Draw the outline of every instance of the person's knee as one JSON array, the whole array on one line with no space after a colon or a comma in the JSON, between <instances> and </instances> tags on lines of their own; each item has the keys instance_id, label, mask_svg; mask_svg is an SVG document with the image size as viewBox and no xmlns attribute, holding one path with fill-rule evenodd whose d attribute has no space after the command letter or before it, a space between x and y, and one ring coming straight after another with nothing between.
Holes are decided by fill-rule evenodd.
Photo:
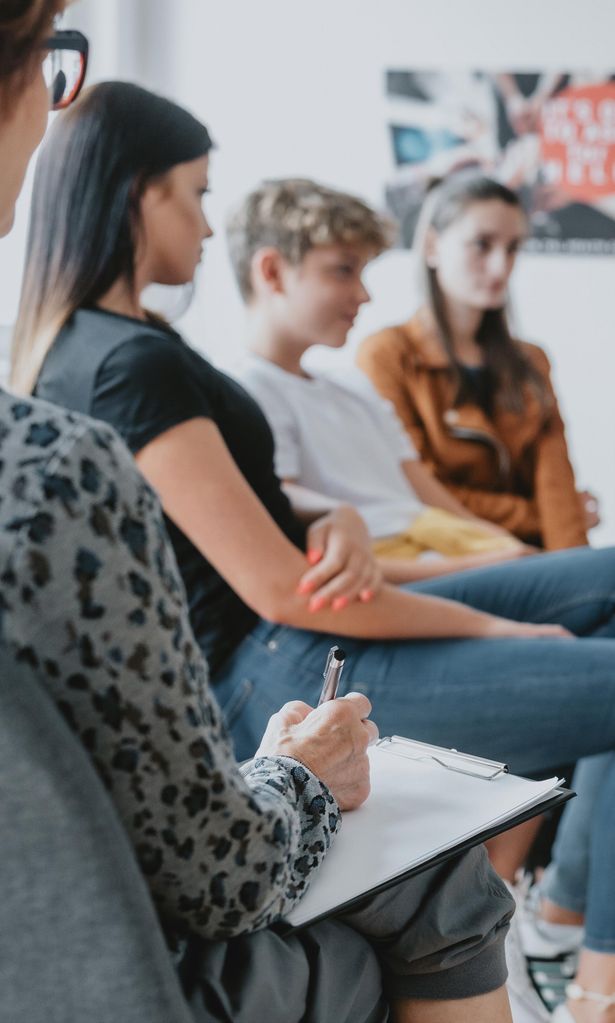
<instances>
[{"instance_id":1,"label":"person's knee","mask_svg":"<svg viewBox=\"0 0 615 1023\"><path fill-rule=\"evenodd\" d=\"M367 899L354 911L344 914L344 922L364 936L376 950L382 971L386 998L443 998L469 997L495 990L506 981L504 941L515 904L505 885L490 866L484 848L480 846L419 875L404 880L387 890Z\"/></svg>"}]
</instances>

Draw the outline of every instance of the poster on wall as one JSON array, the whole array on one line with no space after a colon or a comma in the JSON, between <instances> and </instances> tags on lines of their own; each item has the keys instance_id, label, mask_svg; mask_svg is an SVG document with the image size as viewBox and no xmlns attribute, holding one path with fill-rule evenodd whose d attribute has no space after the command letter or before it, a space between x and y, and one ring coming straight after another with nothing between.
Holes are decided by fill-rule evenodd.
<instances>
[{"instance_id":1,"label":"poster on wall","mask_svg":"<svg viewBox=\"0 0 615 1023\"><path fill-rule=\"evenodd\" d=\"M395 171L386 184L387 207L400 224L401 245L411 247L421 203L431 182L455 170L477 167L520 193L529 214L531 233L525 248L535 252L609 255L615 253L615 72L455 72L388 70L386 74L387 121Z\"/></svg>"}]
</instances>

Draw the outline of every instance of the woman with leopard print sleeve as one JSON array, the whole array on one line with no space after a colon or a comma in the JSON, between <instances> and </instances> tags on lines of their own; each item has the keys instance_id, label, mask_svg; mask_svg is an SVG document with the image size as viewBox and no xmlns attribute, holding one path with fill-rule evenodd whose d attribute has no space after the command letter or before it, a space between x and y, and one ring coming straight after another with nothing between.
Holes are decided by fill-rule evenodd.
<instances>
[{"instance_id":1,"label":"woman with leopard print sleeve","mask_svg":"<svg viewBox=\"0 0 615 1023\"><path fill-rule=\"evenodd\" d=\"M511 900L479 850L362 903L359 909L285 937L273 924L295 903L318 868L340 823L340 809L358 807L369 791L366 746L377 730L367 719L370 701L356 693L315 710L294 700L271 718L254 763L240 772L208 683L205 663L191 631L185 595L157 500L116 435L107 427L34 399L21 400L0 390L0 641L39 676L92 757L129 835L164 923L183 937L180 973L196 1021L232 1021L385 1023L392 1009L397 1020L431 1019L511 1021L504 989L503 939L511 910ZM0 235L11 229L15 202L29 159L44 130L48 100L41 67L46 48L60 48L66 37L47 38L63 0L11 0L0 12ZM51 82L54 101L66 91L66 77ZM25 914L24 928L40 925L33 911ZM74 42L86 53L84 37Z\"/></svg>"},{"instance_id":2,"label":"woman with leopard print sleeve","mask_svg":"<svg viewBox=\"0 0 615 1023\"><path fill-rule=\"evenodd\" d=\"M155 495L134 468L130 456L109 428L79 419L51 406L13 400L3 394L0 410L2 428L0 484L18 480L0 507L0 558L3 598L2 640L41 673L67 719L91 753L129 831L159 906L169 920L182 920L193 931L220 938L265 926L293 905L323 857L339 824L338 803L322 780L293 759L266 756L276 743L269 742L244 776L237 769L217 705L208 686L205 664L190 630L183 591ZM358 764L359 784L345 792L352 806L366 793L363 765ZM341 741L362 741L360 733L370 734L357 715ZM289 753L305 761L307 751L289 743ZM362 715L370 711L365 697L353 697Z\"/></svg>"},{"instance_id":3,"label":"woman with leopard print sleeve","mask_svg":"<svg viewBox=\"0 0 615 1023\"><path fill-rule=\"evenodd\" d=\"M241 967L243 980L234 996L243 1008L231 1020L322 1021L333 997L340 1021L383 1021L389 1017L386 996L404 1006L417 997L444 999L473 1011L485 1000L492 1020L507 1020L503 990L493 991L504 978L502 939L512 907L506 891L478 849L369 900L358 909L285 937L271 926L301 897L340 827L340 808L357 806L368 792L364 749L376 728L360 720L371 710L367 698L357 693L313 710L299 701L285 705L270 723L255 761L240 772L207 679L206 665L191 630L185 596L156 495L135 468L128 451L109 427L36 400L21 400L0 391L0 578L2 586L1 640L36 671L92 757L131 838L169 938L181 953L181 976L195 1006L196 1019L209 1023L229 1016L200 1015L201 998L209 1007ZM323 960L314 976L307 965L316 948ZM463 943L459 947L460 905L463 900ZM280 999L279 1016L269 1003L273 994ZM369 943L381 941L377 958ZM479 994L457 1002L462 992Z\"/></svg>"}]
</instances>

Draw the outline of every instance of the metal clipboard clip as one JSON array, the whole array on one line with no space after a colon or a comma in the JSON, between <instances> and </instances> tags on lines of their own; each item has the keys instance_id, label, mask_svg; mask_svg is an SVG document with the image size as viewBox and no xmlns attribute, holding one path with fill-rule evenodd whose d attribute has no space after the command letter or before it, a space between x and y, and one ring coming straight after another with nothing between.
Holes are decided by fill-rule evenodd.
<instances>
[{"instance_id":1,"label":"metal clipboard clip","mask_svg":"<svg viewBox=\"0 0 615 1023\"><path fill-rule=\"evenodd\" d=\"M376 745L385 752L402 757L419 761L432 760L445 769L461 774L487 781L491 781L510 771L507 764L489 760L476 756L418 741L394 735L380 739ZM397 749L393 748L396 744Z\"/></svg>"}]
</instances>

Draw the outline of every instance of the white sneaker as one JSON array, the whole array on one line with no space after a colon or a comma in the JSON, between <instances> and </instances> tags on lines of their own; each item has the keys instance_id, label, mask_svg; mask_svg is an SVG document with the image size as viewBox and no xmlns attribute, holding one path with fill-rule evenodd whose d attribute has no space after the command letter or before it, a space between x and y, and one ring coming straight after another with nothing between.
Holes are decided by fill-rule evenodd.
<instances>
[{"instance_id":1,"label":"white sneaker","mask_svg":"<svg viewBox=\"0 0 615 1023\"><path fill-rule=\"evenodd\" d=\"M516 913L512 919L505 946L506 960L509 974L507 982L507 989L511 1007L513 1023L549 1023L552 1017L540 998L532 983L527 967L527 963L520 942L519 925Z\"/></svg>"},{"instance_id":2,"label":"white sneaker","mask_svg":"<svg viewBox=\"0 0 615 1023\"><path fill-rule=\"evenodd\" d=\"M519 927L521 944L526 957L534 959L553 959L577 953L581 946L584 935L584 928L580 926L554 924L542 920L539 916L540 893L536 886L527 886L525 898L520 898L517 904L519 915ZM523 885L528 882L521 881L519 895L523 895Z\"/></svg>"},{"instance_id":3,"label":"white sneaker","mask_svg":"<svg viewBox=\"0 0 615 1023\"><path fill-rule=\"evenodd\" d=\"M555 959L577 953L583 941L584 929L580 926L552 924L541 920L538 914L540 895L538 888L531 884L531 877L526 875L513 885L506 884L516 903L516 915L518 919L519 937L524 955L531 959Z\"/></svg>"},{"instance_id":4,"label":"white sneaker","mask_svg":"<svg viewBox=\"0 0 615 1023\"><path fill-rule=\"evenodd\" d=\"M551 1017L552 1023L576 1023L567 1006L562 1002L554 1011Z\"/></svg>"}]
</instances>

